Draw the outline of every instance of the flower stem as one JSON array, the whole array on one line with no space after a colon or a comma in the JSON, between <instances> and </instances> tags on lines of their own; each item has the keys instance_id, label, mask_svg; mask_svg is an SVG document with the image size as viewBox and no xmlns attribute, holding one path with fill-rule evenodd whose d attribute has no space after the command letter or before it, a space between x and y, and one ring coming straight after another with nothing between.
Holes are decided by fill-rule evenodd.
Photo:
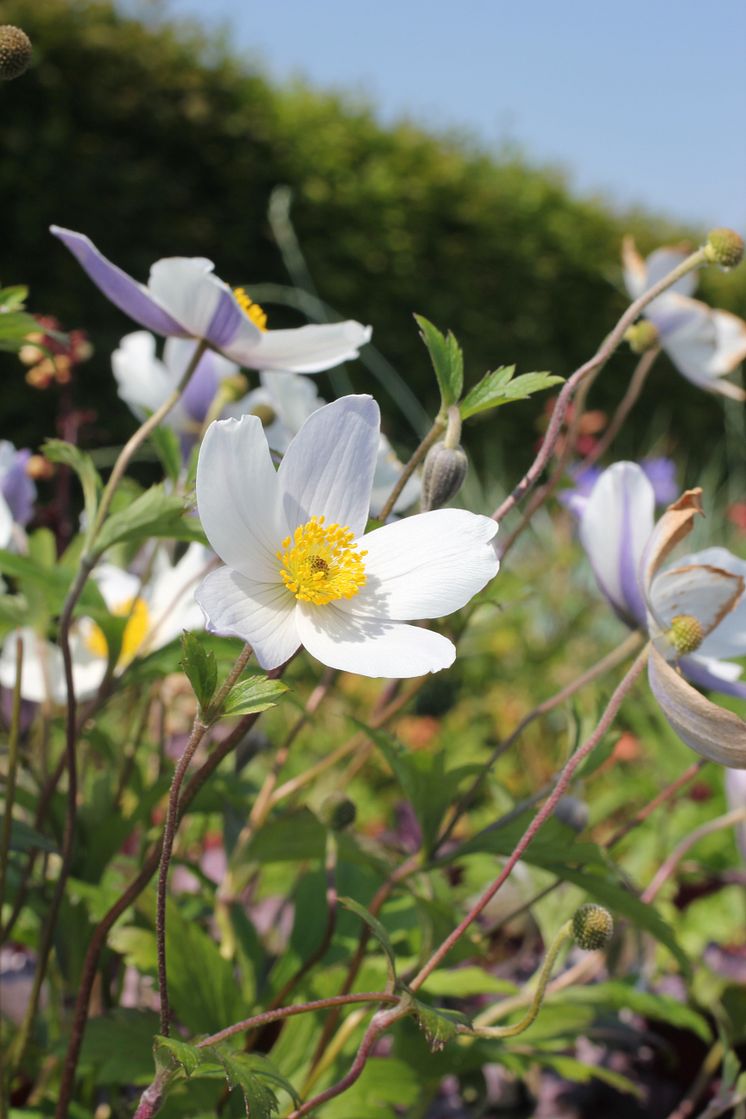
<instances>
[{"instance_id":1,"label":"flower stem","mask_svg":"<svg viewBox=\"0 0 746 1119\"><path fill-rule=\"evenodd\" d=\"M695 844L708 835L746 820L746 807L741 807L708 821L685 836L661 865L657 873L641 896L641 900L648 904L653 901L666 881L671 877L681 860Z\"/></svg>"},{"instance_id":2,"label":"flower stem","mask_svg":"<svg viewBox=\"0 0 746 1119\"><path fill-rule=\"evenodd\" d=\"M570 376L560 392L545 435L534 461L519 483L493 514L493 519L500 522L535 485L549 461L562 429L569 404L575 392L589 376L602 368L621 343L627 329L637 318L648 304L684 275L707 262L706 250L701 247L635 300L627 309L594 355Z\"/></svg>"},{"instance_id":3,"label":"flower stem","mask_svg":"<svg viewBox=\"0 0 746 1119\"><path fill-rule=\"evenodd\" d=\"M568 787L575 772L602 739L612 724L624 699L631 690L644 668L647 660L648 650L647 644L615 690L595 730L567 761L558 778L553 791L526 830L504 865L499 875L483 894L459 924L440 945L411 982L410 988L413 992L419 989L434 969L438 966L496 894L544 823L551 815L556 805Z\"/></svg>"},{"instance_id":4,"label":"flower stem","mask_svg":"<svg viewBox=\"0 0 746 1119\"><path fill-rule=\"evenodd\" d=\"M179 796L183 781L194 754L212 723L217 718L228 695L252 655L252 648L247 644L237 658L226 679L204 714L199 713L195 719L192 732L174 773L169 794L160 863L156 907L156 938L158 969L158 983L160 998L160 1032L167 1037L170 1031L170 1016L167 981L166 912L168 873L178 821Z\"/></svg>"},{"instance_id":5,"label":"flower stem","mask_svg":"<svg viewBox=\"0 0 746 1119\"><path fill-rule=\"evenodd\" d=\"M431 446L439 439L446 427L446 419L437 417L430 430L420 443L403 469L388 498L379 513L376 519L384 524L391 513L407 482L417 466L424 458Z\"/></svg>"}]
</instances>

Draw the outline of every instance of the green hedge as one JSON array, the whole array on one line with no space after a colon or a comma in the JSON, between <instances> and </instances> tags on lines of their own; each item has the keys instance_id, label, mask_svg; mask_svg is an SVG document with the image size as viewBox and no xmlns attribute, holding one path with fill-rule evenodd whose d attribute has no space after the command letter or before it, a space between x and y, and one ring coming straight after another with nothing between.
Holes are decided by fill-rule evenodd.
<instances>
[{"instance_id":1,"label":"green hedge","mask_svg":"<svg viewBox=\"0 0 746 1119\"><path fill-rule=\"evenodd\" d=\"M566 374L591 352L623 307L618 257L621 234L631 228L645 249L682 232L645 214L619 216L600 200L577 200L558 174L532 168L517 159L497 160L463 140L433 136L406 124L385 130L369 108L304 88L278 89L241 61L179 26L147 27L94 0L7 0L0 9L1 20L22 25L35 42L35 65L24 77L1 87L0 202L4 219L0 281L30 283L33 309L58 315L66 326L88 328L98 353L81 374L79 402L99 407L98 439L120 440L131 424L123 409L116 407L107 354L131 325L97 294L67 253L45 231L52 221L88 233L110 257L144 280L150 262L163 255L200 254L214 258L219 274L233 282L288 282L266 218L269 195L278 183L292 187L295 228L320 295L341 314L374 324L374 341L427 404L434 402L430 372L411 317L414 310L455 331L464 346L471 381L501 362ZM700 449L720 438L722 408L661 366L648 391L644 417L619 446L626 454L644 451L652 414L675 396L679 444ZM53 399L28 389L12 359L3 359L5 428L20 442L36 442L50 428ZM516 469L536 438L536 402L518 406L472 436L489 461L498 445ZM706 277L702 291L741 314L746 313L746 275ZM626 354L617 358L592 398L606 408L618 398L632 359ZM359 364L350 370L356 388L370 386L369 374ZM271 308L271 323L294 321L287 310Z\"/></svg>"}]
</instances>

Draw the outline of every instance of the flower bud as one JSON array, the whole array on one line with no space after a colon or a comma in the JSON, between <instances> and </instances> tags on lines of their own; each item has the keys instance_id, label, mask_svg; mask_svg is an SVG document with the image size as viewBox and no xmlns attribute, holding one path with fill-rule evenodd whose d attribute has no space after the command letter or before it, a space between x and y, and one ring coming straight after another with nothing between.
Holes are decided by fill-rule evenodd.
<instances>
[{"instance_id":1,"label":"flower bud","mask_svg":"<svg viewBox=\"0 0 746 1119\"><path fill-rule=\"evenodd\" d=\"M573 935L578 946L587 951L597 950L606 946L610 941L614 931L613 918L607 909L595 904L589 903L580 907L576 912L573 918Z\"/></svg>"},{"instance_id":2,"label":"flower bud","mask_svg":"<svg viewBox=\"0 0 746 1119\"><path fill-rule=\"evenodd\" d=\"M236 402L248 392L248 379L242 374L238 373L234 375L224 378L220 383L221 392L225 400L229 402Z\"/></svg>"},{"instance_id":3,"label":"flower bud","mask_svg":"<svg viewBox=\"0 0 746 1119\"><path fill-rule=\"evenodd\" d=\"M24 31L12 25L0 25L0 80L12 80L23 74L30 65L32 53L32 43Z\"/></svg>"},{"instance_id":4,"label":"flower bud","mask_svg":"<svg viewBox=\"0 0 746 1119\"><path fill-rule=\"evenodd\" d=\"M460 445L452 448L447 447L443 441L430 448L425 458L421 484L421 510L424 512L440 508L453 498L459 491L466 477L468 466L466 453Z\"/></svg>"},{"instance_id":5,"label":"flower bud","mask_svg":"<svg viewBox=\"0 0 746 1119\"><path fill-rule=\"evenodd\" d=\"M659 344L659 332L652 322L642 319L631 326L626 330L624 337L633 352L640 355L653 348Z\"/></svg>"},{"instance_id":6,"label":"flower bud","mask_svg":"<svg viewBox=\"0 0 746 1119\"><path fill-rule=\"evenodd\" d=\"M589 809L586 803L579 798L572 796L562 796L557 804L554 813L555 817L563 824L578 833L583 831L587 827L589 816Z\"/></svg>"},{"instance_id":7,"label":"flower bud","mask_svg":"<svg viewBox=\"0 0 746 1119\"><path fill-rule=\"evenodd\" d=\"M269 427L277 418L276 413L269 404L259 404L254 407L251 414L257 416L260 420L264 428Z\"/></svg>"},{"instance_id":8,"label":"flower bud","mask_svg":"<svg viewBox=\"0 0 746 1119\"><path fill-rule=\"evenodd\" d=\"M30 457L26 463L25 470L26 475L33 480L39 480L46 481L53 477L55 473L55 466L44 456L40 454L35 454Z\"/></svg>"},{"instance_id":9,"label":"flower bud","mask_svg":"<svg viewBox=\"0 0 746 1119\"><path fill-rule=\"evenodd\" d=\"M693 653L701 644L704 637L702 625L694 616L681 614L674 617L669 630L666 634L667 639L680 655L687 655Z\"/></svg>"},{"instance_id":10,"label":"flower bud","mask_svg":"<svg viewBox=\"0 0 746 1119\"><path fill-rule=\"evenodd\" d=\"M355 804L341 790L327 796L319 808L317 814L321 822L329 829L336 832L343 831L355 821L357 812Z\"/></svg>"},{"instance_id":11,"label":"flower bud","mask_svg":"<svg viewBox=\"0 0 746 1119\"><path fill-rule=\"evenodd\" d=\"M744 240L734 231L727 228L716 228L709 232L705 246L705 252L708 260L727 270L738 265L744 257Z\"/></svg>"}]
</instances>

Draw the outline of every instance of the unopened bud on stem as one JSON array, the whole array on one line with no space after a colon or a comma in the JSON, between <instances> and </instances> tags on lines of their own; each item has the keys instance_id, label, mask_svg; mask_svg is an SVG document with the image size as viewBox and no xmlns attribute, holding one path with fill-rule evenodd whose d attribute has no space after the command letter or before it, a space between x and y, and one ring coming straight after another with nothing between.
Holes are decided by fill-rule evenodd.
<instances>
[{"instance_id":1,"label":"unopened bud on stem","mask_svg":"<svg viewBox=\"0 0 746 1119\"><path fill-rule=\"evenodd\" d=\"M653 348L659 344L659 333L656 327L650 321L642 319L631 326L625 331L624 338L634 353L641 354Z\"/></svg>"},{"instance_id":2,"label":"unopened bud on stem","mask_svg":"<svg viewBox=\"0 0 746 1119\"><path fill-rule=\"evenodd\" d=\"M346 829L355 821L357 812L355 804L344 793L337 791L326 797L319 807L317 814L322 823L332 831L338 832Z\"/></svg>"},{"instance_id":3,"label":"unopened bud on stem","mask_svg":"<svg viewBox=\"0 0 746 1119\"><path fill-rule=\"evenodd\" d=\"M744 252L744 241L736 232L728 228L716 228L709 232L705 246L705 253L707 260L718 265L726 270L737 266L743 258Z\"/></svg>"},{"instance_id":4,"label":"unopened bud on stem","mask_svg":"<svg viewBox=\"0 0 746 1119\"><path fill-rule=\"evenodd\" d=\"M587 951L597 950L605 947L610 941L614 931L613 918L607 909L595 904L589 903L580 907L574 915L572 923L573 936L578 946Z\"/></svg>"},{"instance_id":5,"label":"unopened bud on stem","mask_svg":"<svg viewBox=\"0 0 746 1119\"><path fill-rule=\"evenodd\" d=\"M453 498L458 492L463 484L468 470L468 460L465 452L459 443L461 431L461 419L459 409L455 406L449 408L447 429L443 440L432 446L426 455L423 470L421 488L421 510L425 512L440 508Z\"/></svg>"}]
</instances>

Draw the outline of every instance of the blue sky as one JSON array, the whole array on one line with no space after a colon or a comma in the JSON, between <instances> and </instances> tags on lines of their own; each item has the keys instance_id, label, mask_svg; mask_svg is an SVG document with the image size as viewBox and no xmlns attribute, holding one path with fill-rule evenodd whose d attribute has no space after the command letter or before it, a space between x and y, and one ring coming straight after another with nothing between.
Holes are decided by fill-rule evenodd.
<instances>
[{"instance_id":1,"label":"blue sky","mask_svg":"<svg viewBox=\"0 0 746 1119\"><path fill-rule=\"evenodd\" d=\"M561 166L578 192L601 193L620 206L642 204L656 212L707 226L727 225L746 230L746 70L742 64L746 33L746 3L737 0L499 0L271 0L120 0L120 7L141 13L191 18L208 27L229 32L232 49L280 81L301 75L319 88L341 90L370 99L383 123L407 116L433 131L463 128L488 151L515 144L532 162Z\"/></svg>"}]
</instances>

